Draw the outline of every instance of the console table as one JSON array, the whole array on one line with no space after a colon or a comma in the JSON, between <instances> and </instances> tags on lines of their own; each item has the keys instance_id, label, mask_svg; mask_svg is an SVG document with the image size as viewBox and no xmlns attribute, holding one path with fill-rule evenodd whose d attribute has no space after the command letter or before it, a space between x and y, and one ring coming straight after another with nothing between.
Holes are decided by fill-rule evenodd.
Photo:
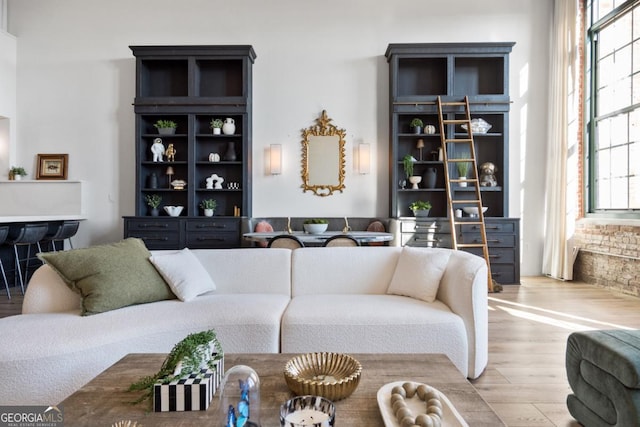
<instances>
[{"instance_id":1,"label":"console table","mask_svg":"<svg viewBox=\"0 0 640 427\"><path fill-rule=\"evenodd\" d=\"M296 237L306 245L321 245L329 238L338 235L345 234L356 239L360 243L366 243L387 242L393 240L394 237L392 233L380 232L354 231L346 233L335 231L328 231L317 234L312 234L294 231L291 235ZM245 239L257 242L267 242L278 235L287 234L283 232L249 232L242 235Z\"/></svg>"},{"instance_id":2,"label":"console table","mask_svg":"<svg viewBox=\"0 0 640 427\"><path fill-rule=\"evenodd\" d=\"M377 391L387 383L406 380L429 384L444 393L469 424L475 426L497 427L505 425L491 408L455 367L446 356L439 354L352 354L364 366L359 386L349 398L336 402L336 426L384 427L376 397ZM143 376L151 375L158 371L167 355L161 354L129 354L62 402L65 424L77 426L112 425L120 421L133 421L143 425L168 426L215 425L219 391L207 411L183 412L150 412L150 403L146 402L136 405L131 404L139 394L127 392L129 385ZM252 367L260 377L261 419L262 426L279 426L279 406L292 397L284 379L283 370L286 363L294 354L226 354L224 367L229 368L235 365L246 365Z\"/></svg>"}]
</instances>

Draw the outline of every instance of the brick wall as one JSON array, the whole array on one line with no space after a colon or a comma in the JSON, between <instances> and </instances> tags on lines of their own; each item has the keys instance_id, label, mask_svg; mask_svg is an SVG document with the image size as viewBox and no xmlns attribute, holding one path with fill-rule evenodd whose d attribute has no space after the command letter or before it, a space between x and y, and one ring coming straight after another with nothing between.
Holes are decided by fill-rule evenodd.
<instances>
[{"instance_id":1,"label":"brick wall","mask_svg":"<svg viewBox=\"0 0 640 427\"><path fill-rule=\"evenodd\" d=\"M574 279L640 297L640 225L590 220L581 220L576 223L576 230L574 235L575 243L580 249L573 269Z\"/></svg>"}]
</instances>

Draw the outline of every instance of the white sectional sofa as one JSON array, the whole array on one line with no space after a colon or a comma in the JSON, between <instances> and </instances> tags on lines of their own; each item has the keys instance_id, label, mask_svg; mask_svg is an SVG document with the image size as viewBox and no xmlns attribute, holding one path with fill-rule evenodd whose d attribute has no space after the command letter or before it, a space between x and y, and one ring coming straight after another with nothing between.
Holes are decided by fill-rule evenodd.
<instances>
[{"instance_id":1,"label":"white sectional sofa","mask_svg":"<svg viewBox=\"0 0 640 427\"><path fill-rule=\"evenodd\" d=\"M451 253L437 291L437 299L430 303L410 297L387 294L388 289L403 251L402 247L337 247L333 248L275 249L216 249L192 250L215 283L217 289L186 302L175 299L130 306L90 316L80 316L80 297L71 291L51 267L44 265L37 270L28 286L21 315L0 319L0 401L4 404L54 404L60 401L128 353L167 352L189 333L214 328L226 353L300 353L314 351L404 353L445 353L465 376L476 378L484 371L488 358L487 271L483 258L466 253L439 249L420 248L426 258L447 251Z\"/></svg>"}]
</instances>

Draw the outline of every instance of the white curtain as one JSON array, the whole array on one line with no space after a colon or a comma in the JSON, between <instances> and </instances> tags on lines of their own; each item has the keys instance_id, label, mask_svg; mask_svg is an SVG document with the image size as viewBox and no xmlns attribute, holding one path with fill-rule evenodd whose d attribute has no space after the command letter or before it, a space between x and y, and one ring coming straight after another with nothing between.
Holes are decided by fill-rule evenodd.
<instances>
[{"instance_id":1,"label":"white curtain","mask_svg":"<svg viewBox=\"0 0 640 427\"><path fill-rule=\"evenodd\" d=\"M577 160L576 144L578 131L577 124L579 108L577 112L579 94L577 78L580 71L577 67L578 53L577 21L578 13L577 0L555 0L551 44L551 53L549 75L550 79L547 156L546 161L547 169L545 190L545 234L542 272L547 275L561 280L571 280L575 250L571 242L575 218L576 195L578 190L578 182L574 173Z\"/></svg>"}]
</instances>

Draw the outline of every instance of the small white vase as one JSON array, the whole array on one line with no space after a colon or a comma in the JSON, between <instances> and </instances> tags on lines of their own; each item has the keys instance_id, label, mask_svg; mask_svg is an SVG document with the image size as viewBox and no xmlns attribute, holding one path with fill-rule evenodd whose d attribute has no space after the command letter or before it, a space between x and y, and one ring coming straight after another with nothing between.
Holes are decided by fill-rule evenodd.
<instances>
[{"instance_id":1,"label":"small white vase","mask_svg":"<svg viewBox=\"0 0 640 427\"><path fill-rule=\"evenodd\" d=\"M213 128L213 134L216 135L220 135L221 133L221 128Z\"/></svg>"},{"instance_id":2,"label":"small white vase","mask_svg":"<svg viewBox=\"0 0 640 427\"><path fill-rule=\"evenodd\" d=\"M418 184L422 181L422 177L420 176L411 176L410 178L409 176L409 181L412 185L412 189L419 189L419 188Z\"/></svg>"},{"instance_id":3,"label":"small white vase","mask_svg":"<svg viewBox=\"0 0 640 427\"><path fill-rule=\"evenodd\" d=\"M467 187L468 183L466 181L466 177L462 177L458 178L464 181L459 182L459 186L462 187Z\"/></svg>"},{"instance_id":4,"label":"small white vase","mask_svg":"<svg viewBox=\"0 0 640 427\"><path fill-rule=\"evenodd\" d=\"M207 217L212 217L214 213L214 210L212 209L204 209L204 215Z\"/></svg>"},{"instance_id":5,"label":"small white vase","mask_svg":"<svg viewBox=\"0 0 640 427\"><path fill-rule=\"evenodd\" d=\"M230 118L226 118L223 124L222 130L223 134L228 135L233 135L235 132L236 126L235 128L235 123L234 119Z\"/></svg>"}]
</instances>

